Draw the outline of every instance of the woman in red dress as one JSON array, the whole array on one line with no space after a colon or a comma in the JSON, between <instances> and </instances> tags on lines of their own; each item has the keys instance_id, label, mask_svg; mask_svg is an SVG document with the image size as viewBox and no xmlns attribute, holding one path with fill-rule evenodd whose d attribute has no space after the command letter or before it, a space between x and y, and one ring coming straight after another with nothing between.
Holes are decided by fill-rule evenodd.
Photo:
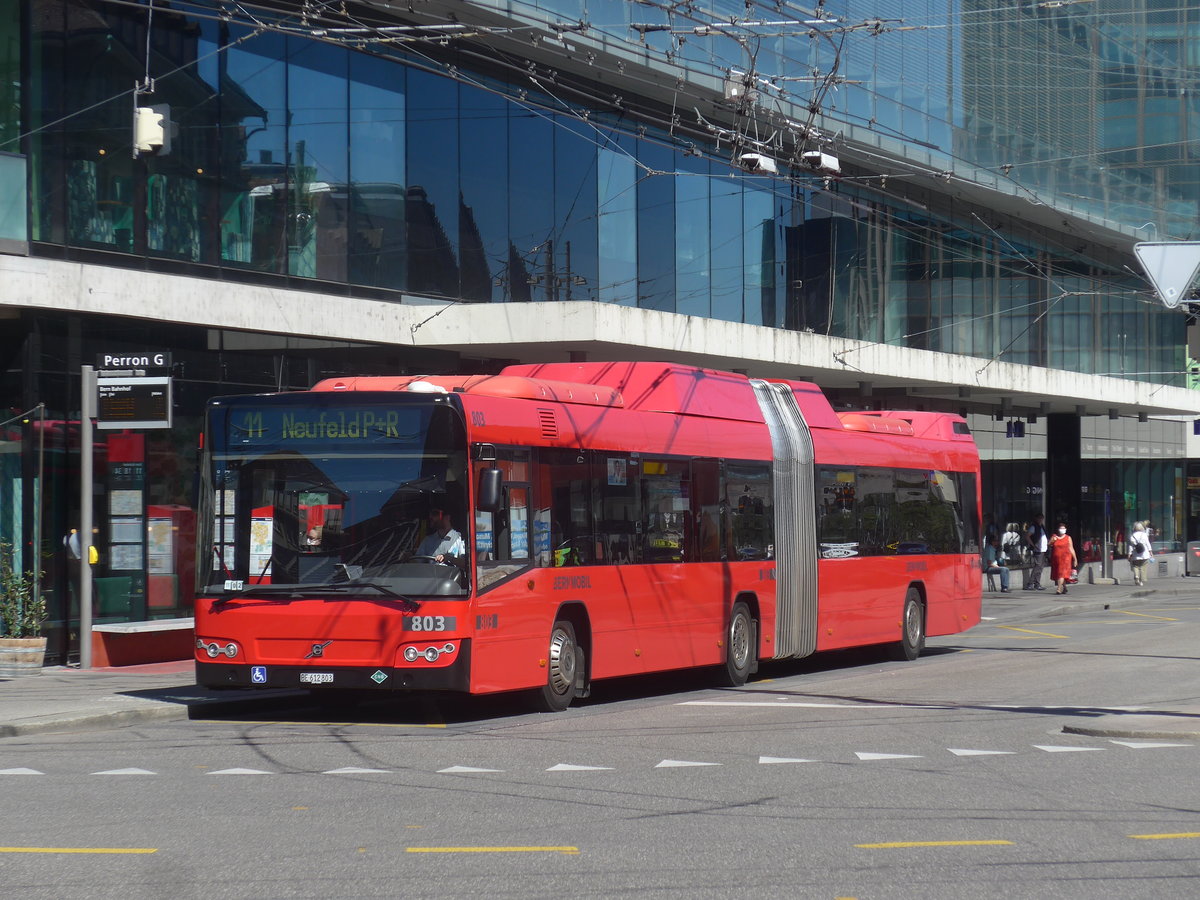
<instances>
[{"instance_id":1,"label":"woman in red dress","mask_svg":"<svg viewBox=\"0 0 1200 900\"><path fill-rule=\"evenodd\" d=\"M1051 578L1057 585L1056 594L1067 594L1066 581L1071 578L1073 568L1077 568L1078 561L1071 537L1067 533L1067 528L1065 522L1059 522L1056 533L1050 536L1049 547Z\"/></svg>"}]
</instances>

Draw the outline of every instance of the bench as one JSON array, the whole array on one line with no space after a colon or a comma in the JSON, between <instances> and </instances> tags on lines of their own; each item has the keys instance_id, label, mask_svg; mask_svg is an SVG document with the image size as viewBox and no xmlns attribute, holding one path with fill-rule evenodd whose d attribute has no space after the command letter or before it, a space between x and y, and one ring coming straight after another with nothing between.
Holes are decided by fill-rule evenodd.
<instances>
[{"instance_id":1,"label":"bench","mask_svg":"<svg viewBox=\"0 0 1200 900\"><path fill-rule=\"evenodd\" d=\"M194 654L194 618L188 617L92 625L92 662L95 667L115 667L191 659Z\"/></svg>"}]
</instances>

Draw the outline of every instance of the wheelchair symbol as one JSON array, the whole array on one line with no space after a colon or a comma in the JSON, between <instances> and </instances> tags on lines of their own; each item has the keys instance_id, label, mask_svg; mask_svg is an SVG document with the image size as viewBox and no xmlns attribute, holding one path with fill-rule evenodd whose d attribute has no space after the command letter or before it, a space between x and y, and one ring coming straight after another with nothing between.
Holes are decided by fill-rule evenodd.
<instances>
[{"instance_id":1,"label":"wheelchair symbol","mask_svg":"<svg viewBox=\"0 0 1200 900\"><path fill-rule=\"evenodd\" d=\"M265 666L253 666L251 669L251 682L257 684L265 684L267 681L267 671Z\"/></svg>"}]
</instances>

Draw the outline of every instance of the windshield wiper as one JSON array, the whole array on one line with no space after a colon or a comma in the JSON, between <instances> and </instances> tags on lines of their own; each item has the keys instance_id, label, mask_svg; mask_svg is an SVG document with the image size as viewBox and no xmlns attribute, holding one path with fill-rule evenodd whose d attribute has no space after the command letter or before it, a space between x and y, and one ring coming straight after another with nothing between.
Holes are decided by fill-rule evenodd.
<instances>
[{"instance_id":1,"label":"windshield wiper","mask_svg":"<svg viewBox=\"0 0 1200 900\"><path fill-rule=\"evenodd\" d=\"M348 581L334 584L251 584L232 589L228 588L213 602L222 603L241 597L302 596L321 594L340 594L353 593L362 589L372 589L389 598L397 601L404 612L417 612L420 608L420 602L396 592L385 586L375 582L365 581Z\"/></svg>"}]
</instances>

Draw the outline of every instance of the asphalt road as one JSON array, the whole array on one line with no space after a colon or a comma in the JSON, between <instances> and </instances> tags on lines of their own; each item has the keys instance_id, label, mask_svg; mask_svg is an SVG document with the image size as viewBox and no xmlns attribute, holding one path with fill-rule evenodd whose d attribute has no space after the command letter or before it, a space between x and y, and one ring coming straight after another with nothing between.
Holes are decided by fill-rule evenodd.
<instances>
[{"instance_id":1,"label":"asphalt road","mask_svg":"<svg viewBox=\"0 0 1200 900\"><path fill-rule=\"evenodd\" d=\"M69 734L9 738L0 743L0 881L7 896L34 898L626 897L977 898L1194 897L1200 875L1200 740L1119 739L1064 732L1074 725L1149 709L1200 710L1200 604L1180 598L1163 604L980 627L965 635L931 641L928 654L914 663L889 662L876 652L844 653L771 669L742 689L717 689L704 673L603 684L589 700L561 715L529 714L511 700L425 698L330 711L281 709L239 720L193 720Z\"/></svg>"}]
</instances>

